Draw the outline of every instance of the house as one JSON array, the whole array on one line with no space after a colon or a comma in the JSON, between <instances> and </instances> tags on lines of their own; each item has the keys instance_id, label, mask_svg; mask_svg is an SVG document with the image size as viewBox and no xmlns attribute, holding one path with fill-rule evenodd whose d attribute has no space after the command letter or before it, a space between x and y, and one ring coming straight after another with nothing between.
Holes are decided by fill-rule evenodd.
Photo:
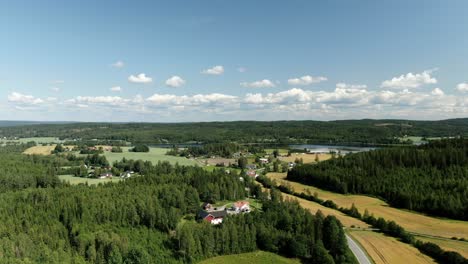
<instances>
[{"instance_id":1,"label":"house","mask_svg":"<svg viewBox=\"0 0 468 264\"><path fill-rule=\"evenodd\" d=\"M238 213L243 212L250 212L250 206L248 201L238 201L233 204L232 209Z\"/></svg>"},{"instance_id":2,"label":"house","mask_svg":"<svg viewBox=\"0 0 468 264\"><path fill-rule=\"evenodd\" d=\"M296 164L293 162L289 162L288 165L289 168L291 168L295 167Z\"/></svg>"},{"instance_id":3,"label":"house","mask_svg":"<svg viewBox=\"0 0 468 264\"><path fill-rule=\"evenodd\" d=\"M268 164L269 162L267 158L260 158L259 161L261 164Z\"/></svg>"},{"instance_id":4,"label":"house","mask_svg":"<svg viewBox=\"0 0 468 264\"><path fill-rule=\"evenodd\" d=\"M257 178L258 176L257 172L254 170L248 170L246 173L246 175L252 178Z\"/></svg>"},{"instance_id":5,"label":"house","mask_svg":"<svg viewBox=\"0 0 468 264\"><path fill-rule=\"evenodd\" d=\"M207 211L212 210L212 205L209 203L206 202L202 204L202 206L203 210Z\"/></svg>"},{"instance_id":6,"label":"house","mask_svg":"<svg viewBox=\"0 0 468 264\"><path fill-rule=\"evenodd\" d=\"M129 178L135 173L132 171L127 171L123 172L120 176L122 178Z\"/></svg>"},{"instance_id":7,"label":"house","mask_svg":"<svg viewBox=\"0 0 468 264\"><path fill-rule=\"evenodd\" d=\"M254 170L258 168L257 167L255 164L250 164L246 165L246 168L250 170Z\"/></svg>"},{"instance_id":8,"label":"house","mask_svg":"<svg viewBox=\"0 0 468 264\"><path fill-rule=\"evenodd\" d=\"M214 225L221 224L223 220L227 215L227 213L225 210L219 211L213 211L209 212L205 211L201 210L198 215L200 219L202 219Z\"/></svg>"},{"instance_id":9,"label":"house","mask_svg":"<svg viewBox=\"0 0 468 264\"><path fill-rule=\"evenodd\" d=\"M112 178L113 176L113 174L109 172L104 173L100 174L99 179L101 179Z\"/></svg>"}]
</instances>

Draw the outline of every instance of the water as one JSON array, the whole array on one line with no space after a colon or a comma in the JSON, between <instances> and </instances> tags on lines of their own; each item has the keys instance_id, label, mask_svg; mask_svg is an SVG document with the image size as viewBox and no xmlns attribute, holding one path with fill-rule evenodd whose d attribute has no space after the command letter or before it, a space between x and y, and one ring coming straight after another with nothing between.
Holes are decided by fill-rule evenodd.
<instances>
[{"instance_id":1,"label":"water","mask_svg":"<svg viewBox=\"0 0 468 264\"><path fill-rule=\"evenodd\" d=\"M340 152L344 154L353 153L363 152L377 149L374 147L357 147L349 146L327 145L320 145L304 144L294 145L296 144L288 146L292 149L307 149L309 152L322 153L336 152L336 153Z\"/></svg>"}]
</instances>

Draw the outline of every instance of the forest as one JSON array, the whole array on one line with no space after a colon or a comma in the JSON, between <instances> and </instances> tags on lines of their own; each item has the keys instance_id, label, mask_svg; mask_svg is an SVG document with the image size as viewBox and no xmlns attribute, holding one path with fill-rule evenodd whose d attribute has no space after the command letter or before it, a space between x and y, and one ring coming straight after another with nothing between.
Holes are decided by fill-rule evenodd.
<instances>
[{"instance_id":1,"label":"forest","mask_svg":"<svg viewBox=\"0 0 468 264\"><path fill-rule=\"evenodd\" d=\"M11 124L0 125L0 137L58 137L62 139L80 139L84 141L97 139L109 145L114 144L121 144L125 142L152 144L195 143L220 143L225 142L275 144L313 143L330 144L348 144L365 145L392 144L401 143L400 138L407 135L425 137L441 137L468 136L468 118L436 121L386 120L374 120L368 119L360 120L324 121L272 121L268 122L252 121L185 123L102 123L27 124L19 123L16 127Z\"/></svg>"},{"instance_id":2,"label":"forest","mask_svg":"<svg viewBox=\"0 0 468 264\"><path fill-rule=\"evenodd\" d=\"M287 179L341 193L373 195L385 199L391 206L413 210L433 215L463 220L468 220L468 139L461 138L436 141L416 147L404 147L386 148L342 156L316 164L300 165L288 172Z\"/></svg>"},{"instance_id":3,"label":"forest","mask_svg":"<svg viewBox=\"0 0 468 264\"><path fill-rule=\"evenodd\" d=\"M320 213L313 215L295 202L284 200L279 192L264 193L259 186L246 177L242 182L236 173L229 174L220 169L209 172L199 167L172 165L166 162L156 164L126 160L113 164L119 168L138 168L141 175L118 183L110 183L91 186L84 184L76 185L60 182L56 175L61 168L76 164L78 160L68 159L64 156L27 156L20 154L25 146L0 147L0 167L4 170L0 175L2 186L0 197L0 263L193 263L213 256L254 251L259 249L301 259L305 263L357 263L348 248L341 224L335 217L325 217ZM218 227L205 222L196 221L195 216L202 202L213 202L244 199L248 195L256 197L263 206L261 210L229 217Z\"/></svg>"}]
</instances>

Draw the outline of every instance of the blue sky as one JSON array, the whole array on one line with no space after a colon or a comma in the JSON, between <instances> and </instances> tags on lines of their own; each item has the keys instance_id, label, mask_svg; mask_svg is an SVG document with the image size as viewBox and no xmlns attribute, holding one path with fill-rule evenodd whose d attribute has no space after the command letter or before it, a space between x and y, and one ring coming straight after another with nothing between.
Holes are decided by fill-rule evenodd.
<instances>
[{"instance_id":1,"label":"blue sky","mask_svg":"<svg viewBox=\"0 0 468 264\"><path fill-rule=\"evenodd\" d=\"M139 121L172 122L182 121L312 119L323 120L365 118L439 119L468 116L468 5L468 1L353 1L298 1L238 1L216 0L180 1L18 1L0 1L0 119L98 121Z\"/></svg>"}]
</instances>

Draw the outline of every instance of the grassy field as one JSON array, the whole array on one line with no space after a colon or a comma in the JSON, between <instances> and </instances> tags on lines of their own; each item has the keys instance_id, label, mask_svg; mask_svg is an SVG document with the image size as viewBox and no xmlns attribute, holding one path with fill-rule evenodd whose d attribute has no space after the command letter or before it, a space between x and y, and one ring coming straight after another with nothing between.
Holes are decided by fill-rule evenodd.
<instances>
[{"instance_id":1,"label":"grassy field","mask_svg":"<svg viewBox=\"0 0 468 264\"><path fill-rule=\"evenodd\" d=\"M422 241L426 242L430 242L438 245L442 248L449 251L454 251L459 253L466 258L468 258L468 242L462 241L453 240L449 239L433 238L418 236L416 236L416 238Z\"/></svg>"},{"instance_id":2,"label":"grassy field","mask_svg":"<svg viewBox=\"0 0 468 264\"><path fill-rule=\"evenodd\" d=\"M112 179L94 179L86 178L76 177L72 175L60 175L58 176L60 180L68 182L73 185L77 185L78 184L83 183L83 184L87 182L89 186L90 185L96 185L100 183L114 182L118 182L121 181L121 178L115 177Z\"/></svg>"},{"instance_id":3,"label":"grassy field","mask_svg":"<svg viewBox=\"0 0 468 264\"><path fill-rule=\"evenodd\" d=\"M109 151L105 151L103 155L105 155L107 159L111 164L115 161L119 161L124 158L128 159L149 161L155 164L159 161L167 161L172 164L179 163L179 165L194 165L198 162L182 157L177 157L164 154L169 150L165 148L157 148L151 147L149 152L129 152L130 147L122 147L123 153L113 153Z\"/></svg>"},{"instance_id":4,"label":"grassy field","mask_svg":"<svg viewBox=\"0 0 468 264\"><path fill-rule=\"evenodd\" d=\"M421 253L415 248L409 245L396 240L395 238L389 237L382 234L370 231L351 231L349 233L361 246L365 248L368 254L376 264L403 263L419 264L436 263L432 259Z\"/></svg>"},{"instance_id":5,"label":"grassy field","mask_svg":"<svg viewBox=\"0 0 468 264\"><path fill-rule=\"evenodd\" d=\"M261 264L269 264L273 263L284 264L298 264L302 263L299 260L295 259L286 258L269 252L261 251L255 251L257 252L245 253L233 255L220 256L211 258L198 263L203 264L248 264L252 263Z\"/></svg>"},{"instance_id":6,"label":"grassy field","mask_svg":"<svg viewBox=\"0 0 468 264\"><path fill-rule=\"evenodd\" d=\"M40 146L40 145L38 146L34 146L27 149L22 153L30 155L36 154L39 155L51 155L51 151L53 151L56 145Z\"/></svg>"},{"instance_id":7,"label":"grassy field","mask_svg":"<svg viewBox=\"0 0 468 264\"><path fill-rule=\"evenodd\" d=\"M296 159L301 159L302 157L303 163L313 163L315 162L316 154L295 153L294 153L289 156L285 156L281 157L278 158L282 161L289 162L295 162ZM331 158L331 154L317 154L319 161L323 161Z\"/></svg>"},{"instance_id":8,"label":"grassy field","mask_svg":"<svg viewBox=\"0 0 468 264\"><path fill-rule=\"evenodd\" d=\"M278 153L281 155L287 155L289 151L288 149L284 149L280 148L281 149L265 149L265 153L268 154L274 154L272 153L276 150L278 150Z\"/></svg>"},{"instance_id":9,"label":"grassy field","mask_svg":"<svg viewBox=\"0 0 468 264\"><path fill-rule=\"evenodd\" d=\"M455 220L437 218L428 216L414 212L393 208L383 201L379 199L362 195L345 195L322 190L318 188L284 180L286 173L270 173L266 176L276 180L278 183L287 182L296 192L302 192L309 189L312 194L316 192L321 199L334 201L340 207L350 208L353 202L362 214L367 208L369 213L373 213L376 217L382 217L388 220L392 220L404 227L408 231L416 233L449 238L454 237L461 237L468 238L468 222Z\"/></svg>"}]
</instances>

